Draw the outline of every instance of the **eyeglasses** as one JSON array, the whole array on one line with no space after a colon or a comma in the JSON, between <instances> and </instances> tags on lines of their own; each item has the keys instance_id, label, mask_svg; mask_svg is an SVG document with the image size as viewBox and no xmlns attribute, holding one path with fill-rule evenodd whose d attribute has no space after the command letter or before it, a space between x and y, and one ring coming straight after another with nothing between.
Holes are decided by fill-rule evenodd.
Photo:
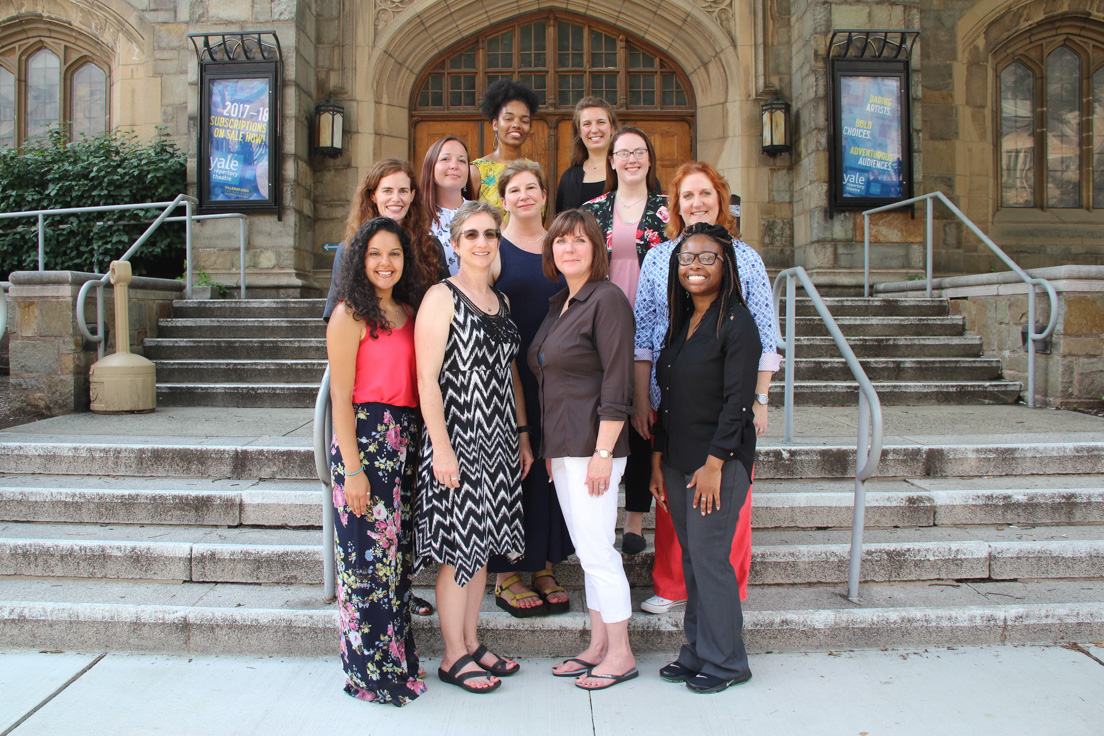
<instances>
[{"instance_id":1,"label":"eyeglasses","mask_svg":"<svg viewBox=\"0 0 1104 736\"><path fill-rule=\"evenodd\" d=\"M706 251L701 253L681 252L677 255L678 263L682 266L690 266L696 258L703 266L709 266L714 264L719 259L720 253Z\"/></svg>"},{"instance_id":2,"label":"eyeglasses","mask_svg":"<svg viewBox=\"0 0 1104 736\"><path fill-rule=\"evenodd\" d=\"M485 240L489 242L499 240L501 236L501 232L496 229L490 229L482 231L474 229L462 231L460 235L463 240L471 242L475 242L482 235Z\"/></svg>"},{"instance_id":3,"label":"eyeglasses","mask_svg":"<svg viewBox=\"0 0 1104 736\"><path fill-rule=\"evenodd\" d=\"M612 152L613 156L622 161L626 161L631 156L638 160L646 160L648 157L648 148L639 148L632 150L621 150Z\"/></svg>"}]
</instances>

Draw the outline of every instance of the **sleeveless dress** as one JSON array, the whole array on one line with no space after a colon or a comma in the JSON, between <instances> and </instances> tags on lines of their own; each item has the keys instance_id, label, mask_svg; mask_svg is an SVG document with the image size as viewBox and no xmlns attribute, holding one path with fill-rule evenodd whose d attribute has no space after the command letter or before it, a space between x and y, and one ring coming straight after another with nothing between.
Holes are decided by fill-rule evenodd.
<instances>
[{"instance_id":1,"label":"sleeveless dress","mask_svg":"<svg viewBox=\"0 0 1104 736\"><path fill-rule=\"evenodd\" d=\"M411 513L415 482L415 466L420 426L414 366L414 319L411 314L403 327L363 337L358 351L353 402L359 459L349 465L362 467L371 489L366 515L357 518L350 510L345 495L345 465L335 433L330 450L341 661L346 675L345 692L358 699L401 706L420 696L426 688L412 630L410 602L412 581L414 521ZM379 372L394 376L402 372L401 380L389 380Z\"/></svg>"},{"instance_id":2,"label":"sleeveless dress","mask_svg":"<svg viewBox=\"0 0 1104 736\"><path fill-rule=\"evenodd\" d=\"M519 349L519 336L502 293L495 291L499 304L498 314L488 315L472 303L460 289L445 279L444 284L452 291L454 311L439 377L448 437L459 462L460 488L451 489L438 483L432 472L433 446L427 430L423 427L416 514L417 569L423 569L431 560L455 567L455 581L463 587L487 562L491 555L502 554L512 559L519 557L524 550L519 451L511 365Z\"/></svg>"},{"instance_id":3,"label":"sleeveless dress","mask_svg":"<svg viewBox=\"0 0 1104 736\"><path fill-rule=\"evenodd\" d=\"M535 572L544 569L547 562L558 563L567 559L574 551L558 500L542 459L537 458L522 484L522 502L524 513L524 558L513 563L500 556L492 557L489 564L490 573ZM526 355L532 340L548 312L550 298L566 286L562 277L556 282L550 281L542 272L542 256L523 250L505 238L500 243L501 272L494 286L509 298L512 318L518 329L521 343L521 355ZM518 361L517 365L525 399L531 444L535 452L539 451L541 439L541 417L537 381L526 361Z\"/></svg>"}]
</instances>

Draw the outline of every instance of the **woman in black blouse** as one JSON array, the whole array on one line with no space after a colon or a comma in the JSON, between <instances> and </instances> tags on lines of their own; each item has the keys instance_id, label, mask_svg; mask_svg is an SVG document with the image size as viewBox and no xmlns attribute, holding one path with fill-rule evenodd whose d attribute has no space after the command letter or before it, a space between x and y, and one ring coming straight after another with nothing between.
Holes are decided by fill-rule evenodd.
<instances>
[{"instance_id":1,"label":"woman in black blouse","mask_svg":"<svg viewBox=\"0 0 1104 736\"><path fill-rule=\"evenodd\" d=\"M751 678L743 637L738 580L728 556L738 519L749 488L756 438L752 409L761 347L757 326L743 299L730 235L723 227L701 223L689 227L671 259L668 293L670 327L656 367L661 399L655 433L651 489L658 503L669 509L682 550L688 598L684 624L687 641L676 660L660 669L661 678L673 682L683 682L694 692L714 693Z\"/></svg>"},{"instance_id":2,"label":"woman in black blouse","mask_svg":"<svg viewBox=\"0 0 1104 736\"><path fill-rule=\"evenodd\" d=\"M556 213L579 207L586 202L601 195L606 191L607 177L607 161L612 133L618 129L618 118L610 105L603 97L583 97L576 106L573 117L573 132L571 158L571 166L562 174L556 193Z\"/></svg>"}]
</instances>

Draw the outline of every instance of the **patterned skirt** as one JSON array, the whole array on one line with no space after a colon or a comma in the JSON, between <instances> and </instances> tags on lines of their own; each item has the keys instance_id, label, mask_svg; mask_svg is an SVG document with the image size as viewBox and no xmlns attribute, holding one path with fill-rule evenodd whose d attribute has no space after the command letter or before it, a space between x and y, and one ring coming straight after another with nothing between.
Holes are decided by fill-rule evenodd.
<instances>
[{"instance_id":1,"label":"patterned skirt","mask_svg":"<svg viewBox=\"0 0 1104 736\"><path fill-rule=\"evenodd\" d=\"M411 596L413 537L412 498L414 490L419 423L416 409L376 403L354 404L359 457L371 487L366 514L359 518L350 512L344 495L345 469L335 435L330 451L334 506L337 588L341 638L340 653L347 680L345 691L357 699L403 706L426 690L411 627Z\"/></svg>"}]
</instances>

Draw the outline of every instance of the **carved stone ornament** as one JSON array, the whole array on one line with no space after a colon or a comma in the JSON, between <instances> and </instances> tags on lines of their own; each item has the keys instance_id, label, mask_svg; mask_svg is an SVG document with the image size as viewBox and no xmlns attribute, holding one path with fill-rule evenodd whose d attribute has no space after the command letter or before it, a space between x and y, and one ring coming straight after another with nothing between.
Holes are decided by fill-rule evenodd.
<instances>
[{"instance_id":1,"label":"carved stone ornament","mask_svg":"<svg viewBox=\"0 0 1104 736\"><path fill-rule=\"evenodd\" d=\"M732 0L696 0L697 4L722 28L729 34L731 38L735 41L735 19L732 7Z\"/></svg>"},{"instance_id":2,"label":"carved stone ornament","mask_svg":"<svg viewBox=\"0 0 1104 736\"><path fill-rule=\"evenodd\" d=\"M375 20L376 29L380 30L387 26L395 17L402 12L410 5L413 0L375 0L376 9Z\"/></svg>"}]
</instances>

